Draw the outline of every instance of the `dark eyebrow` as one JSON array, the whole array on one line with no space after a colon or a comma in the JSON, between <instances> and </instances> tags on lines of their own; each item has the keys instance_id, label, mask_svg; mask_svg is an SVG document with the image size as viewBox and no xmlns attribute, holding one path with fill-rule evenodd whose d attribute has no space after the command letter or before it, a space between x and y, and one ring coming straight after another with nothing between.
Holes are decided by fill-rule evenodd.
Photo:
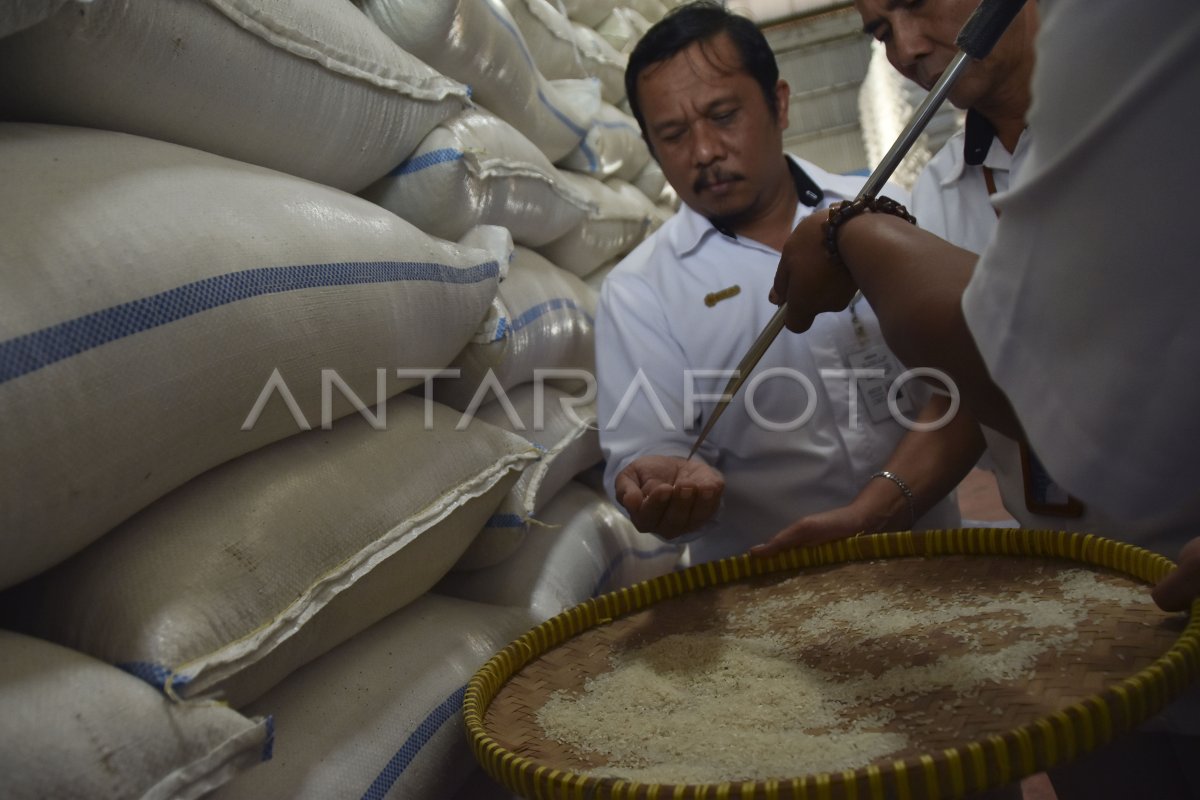
<instances>
[{"instance_id":1,"label":"dark eyebrow","mask_svg":"<svg viewBox=\"0 0 1200 800\"><path fill-rule=\"evenodd\" d=\"M705 104L699 111L706 116L723 107L733 107L739 104L740 98L735 94L730 93L718 97ZM675 127L687 127L686 121L674 118L649 125L648 130L660 135L665 131Z\"/></svg>"},{"instance_id":2,"label":"dark eyebrow","mask_svg":"<svg viewBox=\"0 0 1200 800\"><path fill-rule=\"evenodd\" d=\"M686 128L686 124L678 120L669 120L649 126L649 131L655 135L662 136L664 133L673 129L681 129Z\"/></svg>"},{"instance_id":3,"label":"dark eyebrow","mask_svg":"<svg viewBox=\"0 0 1200 800\"><path fill-rule=\"evenodd\" d=\"M881 18L877 18L865 23L862 28L862 32L867 35L873 36L875 31L881 26L887 23ZM903 4L903 0L888 0L884 9L889 12L896 10L899 6Z\"/></svg>"},{"instance_id":4,"label":"dark eyebrow","mask_svg":"<svg viewBox=\"0 0 1200 800\"><path fill-rule=\"evenodd\" d=\"M737 105L741 99L736 95L726 95L715 99L711 102L707 104L701 109L704 114L708 115L723 107Z\"/></svg>"}]
</instances>

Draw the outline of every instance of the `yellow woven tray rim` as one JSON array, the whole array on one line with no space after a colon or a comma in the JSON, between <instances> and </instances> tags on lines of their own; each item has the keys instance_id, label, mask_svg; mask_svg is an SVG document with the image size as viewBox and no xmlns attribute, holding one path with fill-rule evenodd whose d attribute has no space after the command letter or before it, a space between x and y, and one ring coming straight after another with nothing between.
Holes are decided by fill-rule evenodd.
<instances>
[{"instance_id":1,"label":"yellow woven tray rim","mask_svg":"<svg viewBox=\"0 0 1200 800\"><path fill-rule=\"evenodd\" d=\"M1146 668L1100 693L1012 731L938 753L837 774L819 773L793 779L714 784L658 785L595 777L559 770L507 750L488 735L484 725L485 712L504 684L528 663L577 634L675 596L752 577L855 561L902 557L968 555L1059 558L1108 569L1153 585L1175 566L1169 559L1137 547L1090 534L1005 528L968 528L962 529L865 535L761 559L745 555L702 564L590 599L538 625L491 658L468 683L462 708L472 751L489 775L522 797L605 800L882 800L893 797L935 800L998 787L1093 750L1151 717L1181 693L1200 673L1200 607L1194 603L1190 620L1170 650ZM943 760L950 784L937 779L935 757Z\"/></svg>"}]
</instances>

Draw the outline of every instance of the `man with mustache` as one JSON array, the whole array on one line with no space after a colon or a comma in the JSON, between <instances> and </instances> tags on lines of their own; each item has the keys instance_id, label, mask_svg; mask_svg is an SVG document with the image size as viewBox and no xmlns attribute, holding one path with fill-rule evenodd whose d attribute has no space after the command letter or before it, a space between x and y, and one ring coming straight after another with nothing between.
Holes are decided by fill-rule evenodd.
<instances>
[{"instance_id":1,"label":"man with mustache","mask_svg":"<svg viewBox=\"0 0 1200 800\"><path fill-rule=\"evenodd\" d=\"M977 458L983 444L973 420L952 413L950 396L929 395L916 379L903 384L895 409L888 407L887 388L903 369L884 347L872 309L864 303L822 321L808 336L777 341L694 458L686 459L693 441L729 374L774 311L766 299L783 244L795 225L814 211L855 195L864 179L835 175L783 152L789 94L765 38L752 23L709 1L681 6L651 29L632 52L626 74L627 93L648 145L684 204L677 214L610 273L603 287L596 328L601 443L607 456L606 486L640 528L671 539L691 534L688 559L693 563L744 552L782 529L838 533L956 526L959 517L952 501L944 499ZM868 385L850 372L883 369L888 378ZM903 422L929 422L936 430L910 431Z\"/></svg>"},{"instance_id":2,"label":"man with mustache","mask_svg":"<svg viewBox=\"0 0 1200 800\"><path fill-rule=\"evenodd\" d=\"M972 62L952 87L947 99L968 114L965 128L952 136L919 175L909 208L923 228L974 251L982 250L995 228L996 214L990 195L1005 191L1025 159L1029 137L1024 136L1030 99L1030 82L1034 66L1034 44L1038 26L1037 0L1027 2L986 59ZM887 0L855 0L866 33L885 45L888 60L897 71L929 91L958 52L954 39L978 4L978 0L920 0L906 4Z\"/></svg>"}]
</instances>

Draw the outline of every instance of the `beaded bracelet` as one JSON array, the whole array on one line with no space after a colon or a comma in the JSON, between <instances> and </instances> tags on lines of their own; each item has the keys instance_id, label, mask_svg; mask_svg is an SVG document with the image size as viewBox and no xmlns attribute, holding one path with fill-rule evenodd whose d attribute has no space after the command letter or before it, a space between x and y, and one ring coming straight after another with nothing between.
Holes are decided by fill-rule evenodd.
<instances>
[{"instance_id":1,"label":"beaded bracelet","mask_svg":"<svg viewBox=\"0 0 1200 800\"><path fill-rule=\"evenodd\" d=\"M890 214L901 218L912 224L916 225L916 220L901 203L887 197L874 197L834 203L830 205L827 219L822 226L825 248L835 261L842 264L837 243L837 232L841 225L854 217L867 211Z\"/></svg>"}]
</instances>

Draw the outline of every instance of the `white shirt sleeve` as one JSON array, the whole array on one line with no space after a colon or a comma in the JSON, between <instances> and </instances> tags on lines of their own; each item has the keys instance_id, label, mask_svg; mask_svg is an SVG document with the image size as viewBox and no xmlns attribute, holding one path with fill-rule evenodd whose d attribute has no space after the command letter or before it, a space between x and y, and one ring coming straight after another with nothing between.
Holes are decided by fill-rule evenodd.
<instances>
[{"instance_id":1,"label":"white shirt sleeve","mask_svg":"<svg viewBox=\"0 0 1200 800\"><path fill-rule=\"evenodd\" d=\"M918 226L942 238L950 239L946 223L946 216L943 206L945 195L938 178L933 173L933 165L929 164L920 173L913 187L911 203L909 207L910 212L916 217Z\"/></svg>"},{"instance_id":2,"label":"white shirt sleeve","mask_svg":"<svg viewBox=\"0 0 1200 800\"><path fill-rule=\"evenodd\" d=\"M1055 0L1040 29L1029 133L1033 135L1028 159L1011 192L1000 201L1001 222L963 298L964 314L993 377L1009 396L1034 449L1056 481L1083 500L1130 524L1131 531L1200 519L1200 379L1200 324L1193 305L1200 292L1200 225L1196 223L1193 197L1200 179L1194 132L1200 129L1200 5L1193 0L1165 0L1151 9L1121 0Z\"/></svg>"},{"instance_id":3,"label":"white shirt sleeve","mask_svg":"<svg viewBox=\"0 0 1200 800\"><path fill-rule=\"evenodd\" d=\"M603 286L596 320L597 402L601 445L606 458L605 485L611 495L616 474L637 458L652 454L687 457L697 431L684 429L684 387L679 379L681 366L687 367L683 350L670 334L664 309L650 287L635 276L623 275L615 279L611 275ZM706 460L712 461L716 452L709 452Z\"/></svg>"}]
</instances>

